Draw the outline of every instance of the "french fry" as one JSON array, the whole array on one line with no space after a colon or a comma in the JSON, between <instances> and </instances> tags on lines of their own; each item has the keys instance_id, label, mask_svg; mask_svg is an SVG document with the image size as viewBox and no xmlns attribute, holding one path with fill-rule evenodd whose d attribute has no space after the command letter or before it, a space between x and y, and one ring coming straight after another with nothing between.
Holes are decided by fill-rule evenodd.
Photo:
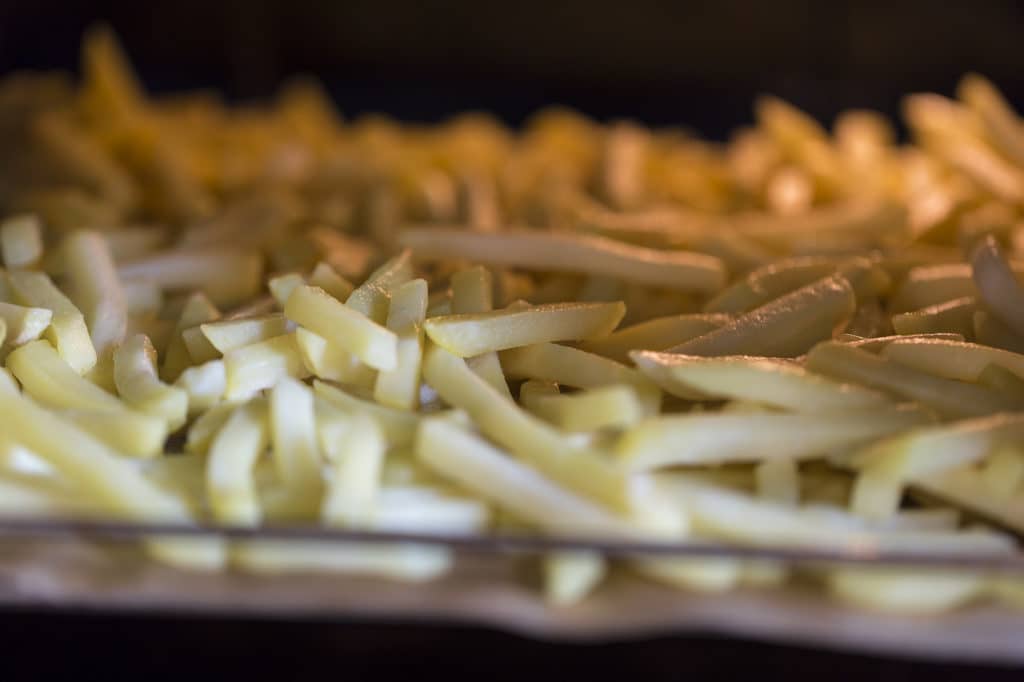
<instances>
[{"instance_id":1,"label":"french fry","mask_svg":"<svg viewBox=\"0 0 1024 682\"><path fill-rule=\"evenodd\" d=\"M221 315L219 311L206 295L201 293L197 293L189 296L186 300L175 325L173 334L166 350L163 364L160 371L161 377L168 381L175 381L185 369L191 364L188 350L183 337L184 332L203 323L219 319Z\"/></svg>"},{"instance_id":2,"label":"french fry","mask_svg":"<svg viewBox=\"0 0 1024 682\"><path fill-rule=\"evenodd\" d=\"M601 581L607 570L607 564L599 554L588 552L562 552L545 556L543 565L544 573L544 589L547 600L557 606L568 606L585 598Z\"/></svg>"},{"instance_id":3,"label":"french fry","mask_svg":"<svg viewBox=\"0 0 1024 682\"><path fill-rule=\"evenodd\" d=\"M160 252L118 265L118 276L127 281L138 279L159 285L163 289L173 291L200 289L218 306L230 306L244 301L260 292L263 269L262 259L257 252L235 249L183 249Z\"/></svg>"},{"instance_id":4,"label":"french fry","mask_svg":"<svg viewBox=\"0 0 1024 682\"><path fill-rule=\"evenodd\" d=\"M507 231L497 234L471 233L448 227L405 229L399 238L402 245L412 249L416 258L429 259L463 258L496 266L520 267L541 271L557 271L609 275L633 282L683 291L715 292L725 284L725 271L720 259L688 251L665 252L627 245L600 237L530 231Z\"/></svg>"},{"instance_id":5,"label":"french fry","mask_svg":"<svg viewBox=\"0 0 1024 682\"><path fill-rule=\"evenodd\" d=\"M287 321L284 315L274 313L252 317L237 318L204 323L199 326L201 333L217 352L218 357L240 347L283 335L289 332Z\"/></svg>"},{"instance_id":6,"label":"french fry","mask_svg":"<svg viewBox=\"0 0 1024 682\"><path fill-rule=\"evenodd\" d=\"M855 605L875 610L929 614L944 611L966 603L980 595L984 588L984 581L980 576L969 573L903 571L878 569L840 569L829 573L828 580L829 588L842 599Z\"/></svg>"},{"instance_id":7,"label":"french fry","mask_svg":"<svg viewBox=\"0 0 1024 682\"><path fill-rule=\"evenodd\" d=\"M493 301L494 282L490 271L480 266L453 273L451 280L451 310L449 314L476 314L489 312L494 308ZM495 352L487 352L471 358L468 362L470 367L504 395L511 397L498 356Z\"/></svg>"},{"instance_id":8,"label":"french fry","mask_svg":"<svg viewBox=\"0 0 1024 682\"><path fill-rule=\"evenodd\" d=\"M210 444L209 448L206 483L210 504L214 517L222 523L241 525L257 525L263 515L255 492L254 469L257 459L268 443L266 404L259 400L254 400L236 408Z\"/></svg>"},{"instance_id":9,"label":"french fry","mask_svg":"<svg viewBox=\"0 0 1024 682\"><path fill-rule=\"evenodd\" d=\"M65 274L69 282L72 299L84 317L94 346L98 354L103 354L124 340L127 326L127 310L124 294L112 255L101 233L90 231L76 231L67 236L62 244Z\"/></svg>"},{"instance_id":10,"label":"french fry","mask_svg":"<svg viewBox=\"0 0 1024 682\"><path fill-rule=\"evenodd\" d=\"M897 334L905 335L914 334L944 332L957 333L967 338L974 336L974 314L977 310L977 302L973 297L967 296L917 310L892 316L893 328Z\"/></svg>"},{"instance_id":11,"label":"french fry","mask_svg":"<svg viewBox=\"0 0 1024 682\"><path fill-rule=\"evenodd\" d=\"M51 310L53 315L46 337L53 343L61 357L79 374L84 374L96 364L97 356L82 313L74 305L53 283L51 279L43 273L26 271L13 271L8 273L8 280L17 301L23 305Z\"/></svg>"},{"instance_id":12,"label":"french fry","mask_svg":"<svg viewBox=\"0 0 1024 682\"><path fill-rule=\"evenodd\" d=\"M314 268L309 277L309 285L321 288L333 297L339 300L344 300L348 298L354 290L354 285L336 272L327 262L319 262Z\"/></svg>"},{"instance_id":13,"label":"french fry","mask_svg":"<svg viewBox=\"0 0 1024 682\"><path fill-rule=\"evenodd\" d=\"M374 388L374 399L381 404L404 409L415 409L418 404L424 341L422 324L425 318L427 302L427 282L421 278L404 284L397 289L392 297L386 327L397 335L397 365L393 371L379 371Z\"/></svg>"},{"instance_id":14,"label":"french fry","mask_svg":"<svg viewBox=\"0 0 1024 682\"><path fill-rule=\"evenodd\" d=\"M22 215L9 218L0 223L0 253L3 259L3 264L8 268L30 268L37 264L41 258L43 253L42 231L39 219L33 215Z\"/></svg>"},{"instance_id":15,"label":"french fry","mask_svg":"<svg viewBox=\"0 0 1024 682\"><path fill-rule=\"evenodd\" d=\"M980 344L1004 349L1017 353L1024 353L1024 338L1013 331L996 317L983 310L979 310L974 313L973 320L974 335Z\"/></svg>"},{"instance_id":16,"label":"french fry","mask_svg":"<svg viewBox=\"0 0 1024 682\"><path fill-rule=\"evenodd\" d=\"M617 429L628 427L642 418L642 408L632 387L627 385L611 385L577 393L564 395L542 395L534 396L528 400L523 398L521 388L521 399L527 409L566 431L575 432L585 432L608 428Z\"/></svg>"},{"instance_id":17,"label":"french fry","mask_svg":"<svg viewBox=\"0 0 1024 682\"><path fill-rule=\"evenodd\" d=\"M244 400L261 390L273 387L282 377L305 378L308 374L296 343L295 332L231 350L223 359L226 383L224 398L230 400Z\"/></svg>"},{"instance_id":18,"label":"french fry","mask_svg":"<svg viewBox=\"0 0 1024 682\"><path fill-rule=\"evenodd\" d=\"M1017 334L1024 335L1024 289L1004 257L1001 249L993 236L989 234L976 246L971 255L971 268L974 281L980 293L980 298L991 312Z\"/></svg>"},{"instance_id":19,"label":"french fry","mask_svg":"<svg viewBox=\"0 0 1024 682\"><path fill-rule=\"evenodd\" d=\"M6 366L18 380L26 393L39 403L55 409L99 410L119 412L125 409L124 404L114 396L79 375L58 353L48 341L36 340L14 349L7 357Z\"/></svg>"},{"instance_id":20,"label":"french fry","mask_svg":"<svg viewBox=\"0 0 1024 682\"><path fill-rule=\"evenodd\" d=\"M167 421L162 418L128 410L116 411L75 411L62 411L61 416L83 431L88 433L114 450L129 456L146 458L155 457L162 453L169 431Z\"/></svg>"},{"instance_id":21,"label":"french fry","mask_svg":"<svg viewBox=\"0 0 1024 682\"><path fill-rule=\"evenodd\" d=\"M678 345L716 329L729 321L730 317L720 314L685 314L656 318L614 331L606 336L581 342L577 346L583 350L605 356L622 363L629 360L629 353L635 349L654 350L662 350Z\"/></svg>"},{"instance_id":22,"label":"french fry","mask_svg":"<svg viewBox=\"0 0 1024 682\"><path fill-rule=\"evenodd\" d=\"M226 365L224 360L214 360L203 364L185 369L174 383L175 386L184 390L188 397L188 408L190 414L202 412L213 407L225 397L227 390L227 382Z\"/></svg>"},{"instance_id":23,"label":"french fry","mask_svg":"<svg viewBox=\"0 0 1024 682\"><path fill-rule=\"evenodd\" d=\"M127 340L113 352L114 380L118 393L127 404L142 413L158 417L165 420L171 431L175 431L185 423L188 412L188 393L183 389L163 383L158 376L156 366L156 352L148 338L143 335L135 335Z\"/></svg>"},{"instance_id":24,"label":"french fry","mask_svg":"<svg viewBox=\"0 0 1024 682\"><path fill-rule=\"evenodd\" d=\"M25 307L9 303L0 302L0 320L3 320L5 333L4 338L0 345L5 349L13 348L38 339L50 325L53 314L49 309Z\"/></svg>"},{"instance_id":25,"label":"french fry","mask_svg":"<svg viewBox=\"0 0 1024 682\"><path fill-rule=\"evenodd\" d=\"M1024 355L996 348L972 343L938 340L895 340L880 351L881 355L908 367L944 378L970 382L978 381L980 375L989 365L996 365L1012 372L1019 377L1024 378Z\"/></svg>"},{"instance_id":26,"label":"french fry","mask_svg":"<svg viewBox=\"0 0 1024 682\"><path fill-rule=\"evenodd\" d=\"M269 401L269 425L271 446L275 468L286 495L302 510L317 509L322 492L321 467L314 413L314 397L312 391L302 383L289 377L284 377L271 389Z\"/></svg>"},{"instance_id":27,"label":"french fry","mask_svg":"<svg viewBox=\"0 0 1024 682\"><path fill-rule=\"evenodd\" d=\"M371 522L377 502L381 480L381 469L386 449L386 441L379 425L370 415L364 413L352 415L340 430L323 438L324 448L330 450L334 471L323 505L321 516L327 524L354 527L366 527Z\"/></svg>"},{"instance_id":28,"label":"french fry","mask_svg":"<svg viewBox=\"0 0 1024 682\"><path fill-rule=\"evenodd\" d=\"M314 394L345 413L367 414L379 422L383 427L390 444L395 447L407 446L412 443L420 417L412 412L382 405L362 399L348 393L341 388L321 381L314 381Z\"/></svg>"},{"instance_id":29,"label":"french fry","mask_svg":"<svg viewBox=\"0 0 1024 682\"><path fill-rule=\"evenodd\" d=\"M533 307L522 311L500 310L486 313L455 315L431 318L424 323L426 334L433 342L460 357L472 357L485 353L546 342L579 340L607 335L615 328L625 313L625 304L618 303L552 304Z\"/></svg>"},{"instance_id":30,"label":"french fry","mask_svg":"<svg viewBox=\"0 0 1024 682\"><path fill-rule=\"evenodd\" d=\"M197 456L206 454L214 438L236 409L237 405L232 403L222 402L208 408L194 421L189 429L184 447L186 452Z\"/></svg>"}]
</instances>

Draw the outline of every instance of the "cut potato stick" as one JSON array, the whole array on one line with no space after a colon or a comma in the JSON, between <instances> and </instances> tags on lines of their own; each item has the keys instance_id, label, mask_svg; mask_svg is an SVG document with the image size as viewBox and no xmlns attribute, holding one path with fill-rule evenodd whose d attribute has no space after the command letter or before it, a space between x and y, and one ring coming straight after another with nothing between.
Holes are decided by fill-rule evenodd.
<instances>
[{"instance_id":1,"label":"cut potato stick","mask_svg":"<svg viewBox=\"0 0 1024 682\"><path fill-rule=\"evenodd\" d=\"M983 518L989 519L1017 533L1024 532L1024 499L1019 494L1007 499L991 494L983 471L970 467L964 467L950 470L939 474L918 478L913 481L913 489L922 491L931 497L957 506Z\"/></svg>"},{"instance_id":2,"label":"cut potato stick","mask_svg":"<svg viewBox=\"0 0 1024 682\"><path fill-rule=\"evenodd\" d=\"M901 335L942 332L957 333L969 338L974 336L974 315L977 309L977 301L969 296L956 299L910 312L894 315L891 320L894 331Z\"/></svg>"},{"instance_id":3,"label":"cut potato stick","mask_svg":"<svg viewBox=\"0 0 1024 682\"><path fill-rule=\"evenodd\" d=\"M825 342L817 346L808 354L805 365L808 369L841 380L860 384L908 399L915 400L947 417L967 417L991 414L1019 407L1010 399L982 386L946 379L912 369L891 359L875 355L862 349L835 342Z\"/></svg>"},{"instance_id":4,"label":"cut potato stick","mask_svg":"<svg viewBox=\"0 0 1024 682\"><path fill-rule=\"evenodd\" d=\"M61 416L80 429L88 433L117 452L134 457L156 457L162 453L169 431L167 421L160 417L125 410L117 411L75 411L62 411Z\"/></svg>"},{"instance_id":5,"label":"cut potato stick","mask_svg":"<svg viewBox=\"0 0 1024 682\"><path fill-rule=\"evenodd\" d=\"M314 392L317 397L326 401L344 413L351 414L367 414L377 420L382 426L390 444L395 447L403 447L412 444L420 417L409 411L389 407L356 397L340 388L321 381L314 381Z\"/></svg>"},{"instance_id":6,"label":"cut potato stick","mask_svg":"<svg viewBox=\"0 0 1024 682\"><path fill-rule=\"evenodd\" d=\"M424 378L446 402L469 413L483 433L522 458L559 483L620 509L630 509L634 487L632 482L599 453L585 449L573 447L555 430L502 397L496 390L471 371L463 360L434 345L427 351L424 364Z\"/></svg>"},{"instance_id":7,"label":"cut potato stick","mask_svg":"<svg viewBox=\"0 0 1024 682\"><path fill-rule=\"evenodd\" d=\"M222 523L237 525L257 525L263 515L256 496L254 469L258 458L268 443L266 404L259 400L237 407L214 438L209 448L206 482L210 505L215 518Z\"/></svg>"},{"instance_id":8,"label":"cut potato stick","mask_svg":"<svg viewBox=\"0 0 1024 682\"><path fill-rule=\"evenodd\" d=\"M102 354L123 341L127 326L127 309L124 294L113 257L106 242L98 231L76 231L67 236L62 243L64 271L68 282L72 300L83 315L97 353Z\"/></svg>"},{"instance_id":9,"label":"cut potato stick","mask_svg":"<svg viewBox=\"0 0 1024 682\"><path fill-rule=\"evenodd\" d=\"M119 399L77 374L47 340L36 340L14 349L7 357L6 366L19 381L25 393L41 404L56 409L123 411L126 406Z\"/></svg>"},{"instance_id":10,"label":"cut potato stick","mask_svg":"<svg viewBox=\"0 0 1024 682\"><path fill-rule=\"evenodd\" d=\"M981 595L985 586L983 578L977 574L925 571L913 571L875 568L871 569L842 569L831 571L827 579L829 587L839 598L856 606L876 610L906 613L933 614L962 605Z\"/></svg>"},{"instance_id":11,"label":"cut potato stick","mask_svg":"<svg viewBox=\"0 0 1024 682\"><path fill-rule=\"evenodd\" d=\"M990 312L997 317L1019 335L1024 335L1024 289L1004 257L995 237L989 234L975 248L971 256L971 267L974 281L980 293L980 297Z\"/></svg>"},{"instance_id":12,"label":"cut potato stick","mask_svg":"<svg viewBox=\"0 0 1024 682\"><path fill-rule=\"evenodd\" d=\"M831 338L849 321L855 309L855 296L849 283L841 277L830 277L797 290L736 318L715 330L672 348L667 351L690 355L753 355L795 357L809 350L817 342Z\"/></svg>"},{"instance_id":13,"label":"cut potato stick","mask_svg":"<svg viewBox=\"0 0 1024 682\"><path fill-rule=\"evenodd\" d=\"M226 383L225 398L234 401L247 399L259 391L274 386L278 380L286 376L300 379L309 376L296 343L295 332L232 350L223 358Z\"/></svg>"},{"instance_id":14,"label":"cut potato stick","mask_svg":"<svg viewBox=\"0 0 1024 682\"><path fill-rule=\"evenodd\" d=\"M22 215L9 218L0 223L0 256L2 256L4 266L8 268L28 268L33 266L41 259L43 252L43 245L41 224L37 216L31 215Z\"/></svg>"},{"instance_id":15,"label":"cut potato stick","mask_svg":"<svg viewBox=\"0 0 1024 682\"><path fill-rule=\"evenodd\" d=\"M624 303L610 303L551 304L532 307L526 310L504 310L473 314L460 314L431 318L424 323L425 332L432 341L448 351L460 357L472 357L483 353L547 342L579 340L607 335L618 325L625 313Z\"/></svg>"},{"instance_id":16,"label":"cut potato stick","mask_svg":"<svg viewBox=\"0 0 1024 682\"><path fill-rule=\"evenodd\" d=\"M358 311L331 297L321 289L308 286L299 286L289 297L285 307L285 316L306 329L323 337L330 343L354 355L374 369L390 371L397 367L397 335Z\"/></svg>"},{"instance_id":17,"label":"cut potato stick","mask_svg":"<svg viewBox=\"0 0 1024 682\"><path fill-rule=\"evenodd\" d=\"M615 331L604 337L587 340L579 343L578 347L583 350L610 358L619 362L629 361L629 353L635 349L654 350L663 350L683 343L720 327L729 321L729 316L718 314L682 314L652 319Z\"/></svg>"},{"instance_id":18,"label":"cut potato stick","mask_svg":"<svg viewBox=\"0 0 1024 682\"><path fill-rule=\"evenodd\" d=\"M376 421L366 413L352 415L339 433L323 438L325 448L331 451L329 456L333 464L333 474L324 500L321 516L326 524L360 528L368 526L374 515L381 481L381 469L387 446L382 430Z\"/></svg>"},{"instance_id":19,"label":"cut potato stick","mask_svg":"<svg viewBox=\"0 0 1024 682\"><path fill-rule=\"evenodd\" d=\"M623 520L590 501L563 488L526 464L509 456L478 436L443 418L433 417L423 420L417 435L415 448L417 459L442 476L479 495L532 524L549 531L615 537L629 536L635 531Z\"/></svg>"},{"instance_id":20,"label":"cut potato stick","mask_svg":"<svg viewBox=\"0 0 1024 682\"><path fill-rule=\"evenodd\" d=\"M800 492L798 463L791 459L768 459L755 467L755 483L758 496L770 501L790 506L796 506L799 502L799 496Z\"/></svg>"},{"instance_id":21,"label":"cut potato stick","mask_svg":"<svg viewBox=\"0 0 1024 682\"><path fill-rule=\"evenodd\" d=\"M632 282L682 291L715 292L725 284L725 269L720 260L714 257L687 251L660 251L627 245L610 239L566 233L548 233L526 230L507 230L498 234L471 233L461 229L445 227L405 229L398 238L403 245L412 249L416 258L436 260L462 258L497 266L521 267L541 271L572 272L612 276Z\"/></svg>"},{"instance_id":22,"label":"cut potato stick","mask_svg":"<svg viewBox=\"0 0 1024 682\"><path fill-rule=\"evenodd\" d=\"M269 401L269 433L274 464L286 496L304 511L318 508L323 490L320 453L317 443L313 393L306 385L290 377L284 377L271 389ZM200 443L193 443L194 448Z\"/></svg>"},{"instance_id":23,"label":"cut potato stick","mask_svg":"<svg viewBox=\"0 0 1024 682\"><path fill-rule=\"evenodd\" d=\"M479 266L454 273L451 278L451 314L476 314L490 312L493 308L494 281L490 271L483 267ZM497 353L488 352L470 359L467 363L474 371L507 397L512 398Z\"/></svg>"},{"instance_id":24,"label":"cut potato stick","mask_svg":"<svg viewBox=\"0 0 1024 682\"><path fill-rule=\"evenodd\" d=\"M978 381L981 374L989 365L996 365L1012 372L1019 377L1024 378L1024 355L1008 351L972 343L937 340L895 340L880 351L882 356L893 360L901 364L936 376L970 382Z\"/></svg>"},{"instance_id":25,"label":"cut potato stick","mask_svg":"<svg viewBox=\"0 0 1024 682\"><path fill-rule=\"evenodd\" d=\"M390 298L396 288L413 278L410 252L407 250L400 253L385 263L372 273L363 284L356 288L345 302L350 307L368 317L378 324L385 324L387 316Z\"/></svg>"},{"instance_id":26,"label":"cut potato stick","mask_svg":"<svg viewBox=\"0 0 1024 682\"><path fill-rule=\"evenodd\" d=\"M188 412L188 393L180 388L165 384L159 379L156 368L156 352L148 338L143 335L134 335L114 351L114 380L118 393L127 404L143 413L164 419L172 431L177 430L185 423Z\"/></svg>"},{"instance_id":27,"label":"cut potato stick","mask_svg":"<svg viewBox=\"0 0 1024 682\"><path fill-rule=\"evenodd\" d=\"M260 292L263 267L262 259L258 253L237 249L184 249L166 251L118 265L118 274L124 280L138 279L156 284L169 291L192 291L198 289L204 292L217 306L230 306L240 303Z\"/></svg>"},{"instance_id":28,"label":"cut potato stick","mask_svg":"<svg viewBox=\"0 0 1024 682\"><path fill-rule=\"evenodd\" d=\"M549 603L559 606L567 606L581 601L600 583L607 571L607 564L599 553L585 552L562 552L546 555L543 564L545 596Z\"/></svg>"},{"instance_id":29,"label":"cut potato stick","mask_svg":"<svg viewBox=\"0 0 1024 682\"><path fill-rule=\"evenodd\" d=\"M194 421L188 431L184 447L186 452L195 455L205 455L211 442L238 406L232 403L222 402L205 410L200 417Z\"/></svg>"},{"instance_id":30,"label":"cut potato stick","mask_svg":"<svg viewBox=\"0 0 1024 682\"><path fill-rule=\"evenodd\" d=\"M839 382L808 371L794 363L776 359L735 356L712 358L635 350L631 355L638 368L668 393L689 399L725 399L749 401L797 412L824 413L873 408L884 409L891 406L891 401L883 394L859 386Z\"/></svg>"},{"instance_id":31,"label":"cut potato stick","mask_svg":"<svg viewBox=\"0 0 1024 682\"><path fill-rule=\"evenodd\" d=\"M321 288L333 297L339 300L346 300L354 290L354 285L336 272L328 263L320 262L315 266L308 279L310 285Z\"/></svg>"},{"instance_id":32,"label":"cut potato stick","mask_svg":"<svg viewBox=\"0 0 1024 682\"><path fill-rule=\"evenodd\" d=\"M165 353L164 362L161 368L161 376L168 381L174 381L190 364L189 350L185 343L183 335L186 330L194 328L203 323L218 319L222 316L219 311L206 295L201 293L191 294L186 300L174 328L172 336Z\"/></svg>"},{"instance_id":33,"label":"cut potato stick","mask_svg":"<svg viewBox=\"0 0 1024 682\"><path fill-rule=\"evenodd\" d=\"M426 312L427 300L427 282L420 278L401 285L392 296L386 327L397 335L397 365L393 371L382 371L378 373L374 389L374 399L381 404L404 409L414 409L418 406L424 340L422 327Z\"/></svg>"},{"instance_id":34,"label":"cut potato stick","mask_svg":"<svg viewBox=\"0 0 1024 682\"><path fill-rule=\"evenodd\" d=\"M13 348L38 339L50 325L53 314L49 309L25 307L9 303L0 302L0 319L4 324L5 333L4 338L0 345L5 349Z\"/></svg>"},{"instance_id":35,"label":"cut potato stick","mask_svg":"<svg viewBox=\"0 0 1024 682\"><path fill-rule=\"evenodd\" d=\"M268 289L275 300L279 308L283 310L286 303L292 292L300 286L304 285L306 281L302 275L297 273L290 273L268 279Z\"/></svg>"},{"instance_id":36,"label":"cut potato stick","mask_svg":"<svg viewBox=\"0 0 1024 682\"><path fill-rule=\"evenodd\" d=\"M198 326L202 334L219 354L217 357L237 348L255 343L286 334L289 330L287 320L283 314L266 314L251 317L227 319L205 323Z\"/></svg>"},{"instance_id":37,"label":"cut potato stick","mask_svg":"<svg viewBox=\"0 0 1024 682\"><path fill-rule=\"evenodd\" d=\"M156 315L164 305L164 298L162 289L154 284L135 280L121 285L126 310L128 317L144 315ZM130 322L126 322L126 335L130 334Z\"/></svg>"},{"instance_id":38,"label":"cut potato stick","mask_svg":"<svg viewBox=\"0 0 1024 682\"><path fill-rule=\"evenodd\" d=\"M868 338L845 334L840 335L836 340L848 346L874 352L879 351L887 345L895 341L923 341L936 340L941 341L964 342L964 336L954 333L922 333L924 334L897 335Z\"/></svg>"},{"instance_id":39,"label":"cut potato stick","mask_svg":"<svg viewBox=\"0 0 1024 682\"><path fill-rule=\"evenodd\" d=\"M51 326L46 333L46 337L51 340L62 358L79 374L84 374L96 364L97 356L83 315L74 305L54 284L46 274L32 271L13 271L8 273L7 278L16 299L22 305L52 310Z\"/></svg>"},{"instance_id":40,"label":"cut potato stick","mask_svg":"<svg viewBox=\"0 0 1024 682\"><path fill-rule=\"evenodd\" d=\"M174 385L184 390L188 397L188 407L190 415L205 411L220 402L225 396L227 389L226 367L224 360L214 360L201 365L188 368L179 376Z\"/></svg>"},{"instance_id":41,"label":"cut potato stick","mask_svg":"<svg viewBox=\"0 0 1024 682\"><path fill-rule=\"evenodd\" d=\"M452 564L452 555L446 548L418 545L346 544L287 541L278 542L264 540L241 543L232 551L233 562L245 569L259 573L273 574L315 571L333 573L378 576L395 580L418 582L435 579L449 570Z\"/></svg>"},{"instance_id":42,"label":"cut potato stick","mask_svg":"<svg viewBox=\"0 0 1024 682\"><path fill-rule=\"evenodd\" d=\"M585 432L603 429L619 429L627 427L639 421L643 415L641 406L633 387L626 385L610 385L576 393L563 395L536 395L523 399L521 388L521 400L530 411L566 431L577 432Z\"/></svg>"},{"instance_id":43,"label":"cut potato stick","mask_svg":"<svg viewBox=\"0 0 1024 682\"><path fill-rule=\"evenodd\" d=\"M758 462L775 458L803 459L821 456L829 452L874 439L921 424L924 418L920 412L912 410L882 410L873 409L834 414L697 414L651 418L643 421L622 435L616 449L621 462L633 472L683 464L720 464L730 462Z\"/></svg>"}]
</instances>

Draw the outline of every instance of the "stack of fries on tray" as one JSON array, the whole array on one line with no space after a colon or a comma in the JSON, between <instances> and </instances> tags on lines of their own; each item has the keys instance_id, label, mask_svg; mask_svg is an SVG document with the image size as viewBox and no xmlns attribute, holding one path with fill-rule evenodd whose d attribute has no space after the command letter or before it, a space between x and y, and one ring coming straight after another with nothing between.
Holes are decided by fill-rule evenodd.
<instances>
[{"instance_id":1,"label":"stack of fries on tray","mask_svg":"<svg viewBox=\"0 0 1024 682\"><path fill-rule=\"evenodd\" d=\"M299 524L365 530L458 534L527 533L599 539L1010 556L1024 525L1024 124L986 79L968 75L953 98L913 94L904 104L914 143L901 146L886 119L866 110L843 113L830 131L779 99L758 99L755 124L724 145L703 142L684 130L649 130L631 123L598 124L564 109L541 112L518 132L478 113L433 126L402 125L381 116L344 122L314 82L294 82L267 105L229 107L211 93L148 99L108 31L87 36L79 85L58 74L13 75L0 84L0 507L1 515L237 526ZM626 570L690 591L809 580L852 602L891 610L936 611L982 598L1024 605L1024 584L1004 575L895 568L797 567L747 558L638 558L617 560ZM357 572L409 580L431 579L451 567L450 549L439 546L160 536L144 541L153 558L196 570ZM561 551L542 559L546 594L553 603L574 603L599 586L609 560L594 551Z\"/></svg>"}]
</instances>

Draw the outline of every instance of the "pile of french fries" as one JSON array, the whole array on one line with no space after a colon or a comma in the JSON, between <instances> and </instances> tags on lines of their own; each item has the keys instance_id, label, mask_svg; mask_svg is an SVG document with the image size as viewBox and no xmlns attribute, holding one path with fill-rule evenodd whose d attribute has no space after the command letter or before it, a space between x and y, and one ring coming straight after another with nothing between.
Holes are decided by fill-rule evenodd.
<instances>
[{"instance_id":1,"label":"pile of french fries","mask_svg":"<svg viewBox=\"0 0 1024 682\"><path fill-rule=\"evenodd\" d=\"M302 524L366 530L472 534L530 532L564 537L1004 556L1016 551L1024 523L1024 123L983 77L966 76L955 100L931 94L907 97L905 111L915 142L898 145L888 121L870 111L847 111L830 131L773 97L757 101L756 124L719 146L680 130L649 130L631 123L599 124L565 110L544 111L518 132L481 113L422 128L375 116L344 122L314 82L294 81L267 105L228 107L211 93L147 98L108 31L86 36L80 84L58 74L15 75L0 83L0 514L247 526ZM854 603L880 609L933 612L984 598L1024 605L1024 585L1005 575L891 568L801 567L747 559L639 558L616 561L618 567L689 591L813 582ZM145 550L180 567L271 572L323 570L426 581L449 570L453 558L445 547L154 536ZM543 559L543 589L553 604L571 604L600 586L609 561L594 551L555 552Z\"/></svg>"}]
</instances>

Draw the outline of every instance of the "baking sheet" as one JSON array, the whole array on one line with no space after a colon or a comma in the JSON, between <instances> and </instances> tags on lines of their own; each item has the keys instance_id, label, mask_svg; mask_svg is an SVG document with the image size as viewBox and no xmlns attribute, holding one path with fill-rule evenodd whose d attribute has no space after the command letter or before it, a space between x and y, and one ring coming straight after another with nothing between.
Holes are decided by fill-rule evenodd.
<instances>
[{"instance_id":1,"label":"baking sheet","mask_svg":"<svg viewBox=\"0 0 1024 682\"><path fill-rule=\"evenodd\" d=\"M208 573L183 571L149 561L130 543L103 544L77 539L5 539L0 542L0 605L174 613L182 612L295 619L354 619L483 625L537 638L582 641L626 640L656 635L695 633L716 634L930 660L1024 665L1024 612L985 602L939 616L925 617L887 615L852 609L827 598L820 590L800 586L766 589L742 589L722 594L703 594L672 589L617 571L586 601L568 608L549 608L542 599L534 562L507 555L460 554L454 571L439 580L414 584L348 576L319 574L257 575L231 571Z\"/></svg>"}]
</instances>

